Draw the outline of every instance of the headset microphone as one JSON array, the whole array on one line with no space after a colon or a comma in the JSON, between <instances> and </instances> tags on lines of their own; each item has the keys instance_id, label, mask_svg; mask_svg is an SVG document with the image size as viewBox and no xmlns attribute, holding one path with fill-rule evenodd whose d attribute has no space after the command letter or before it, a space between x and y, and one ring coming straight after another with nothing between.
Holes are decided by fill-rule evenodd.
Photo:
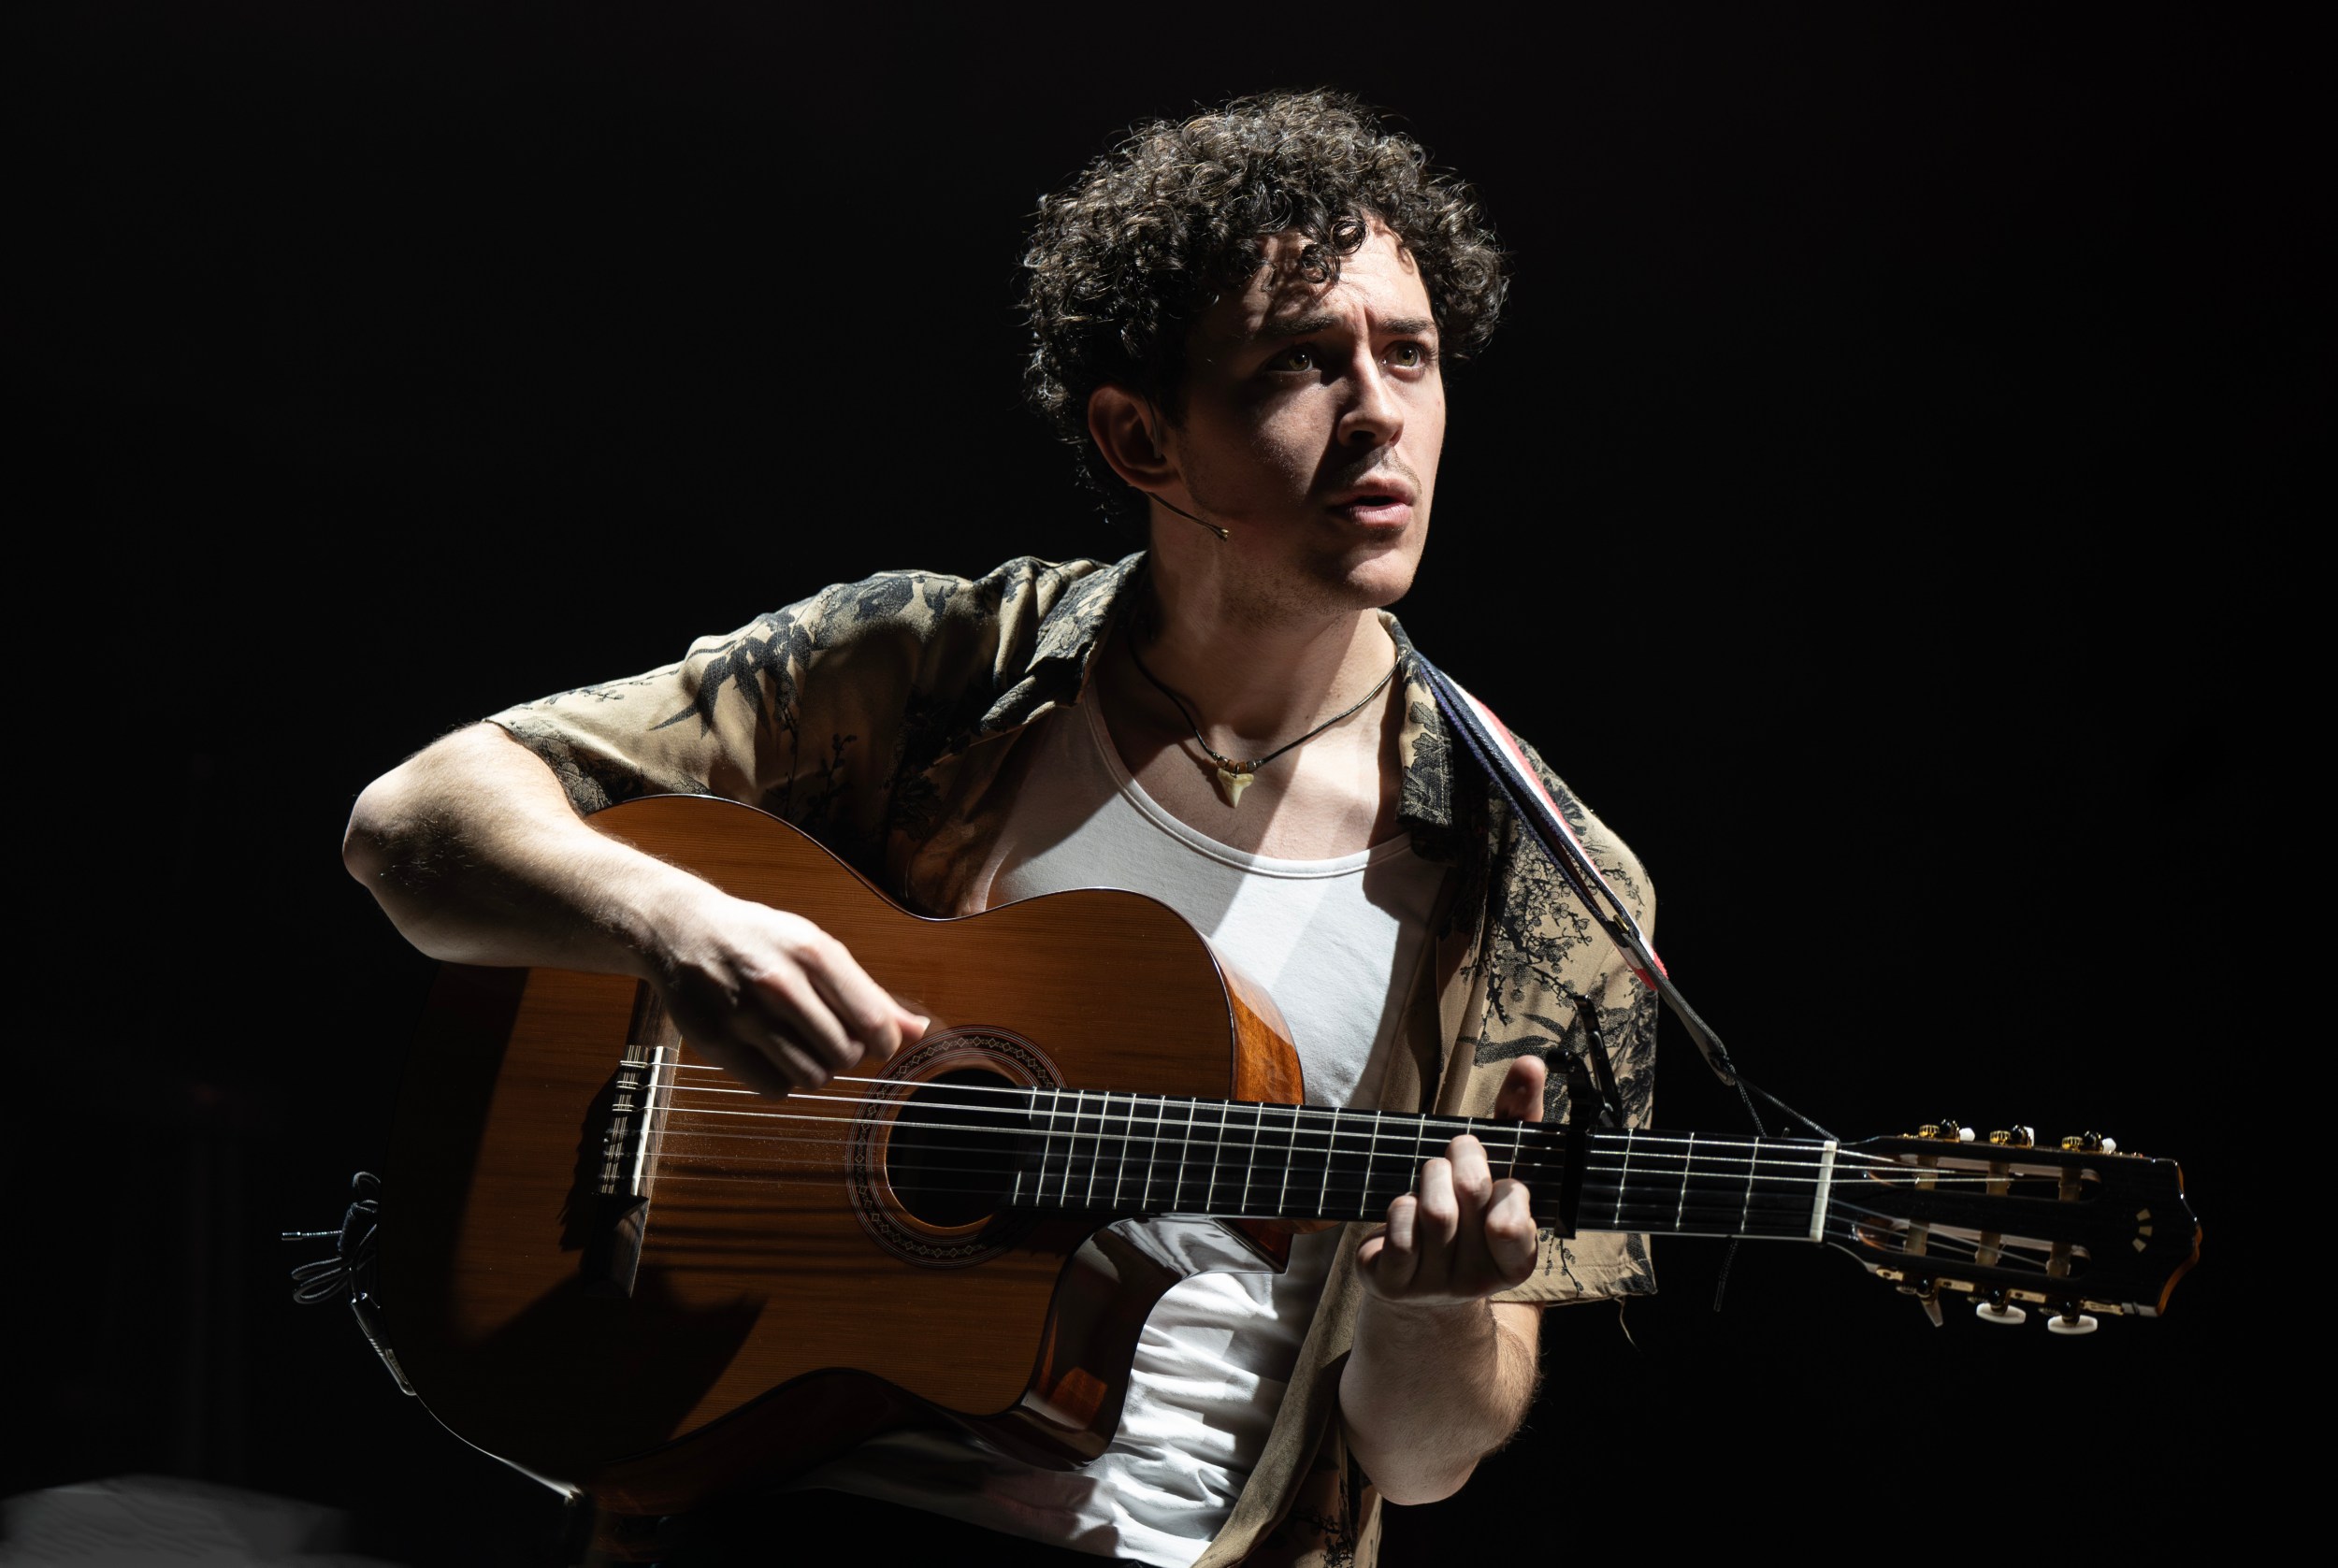
<instances>
[{"instance_id":1,"label":"headset microphone","mask_svg":"<svg viewBox=\"0 0 2338 1568\"><path fill-rule=\"evenodd\" d=\"M1213 533L1222 541L1230 540L1230 532L1225 527L1210 523L1181 508L1158 494L1152 494L1151 498L1172 511Z\"/></svg>"}]
</instances>

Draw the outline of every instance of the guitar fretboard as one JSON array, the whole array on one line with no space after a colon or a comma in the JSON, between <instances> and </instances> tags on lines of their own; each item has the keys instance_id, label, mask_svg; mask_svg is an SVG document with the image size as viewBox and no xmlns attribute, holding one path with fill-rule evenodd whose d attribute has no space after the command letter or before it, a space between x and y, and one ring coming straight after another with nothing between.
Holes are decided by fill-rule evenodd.
<instances>
[{"instance_id":1,"label":"guitar fretboard","mask_svg":"<svg viewBox=\"0 0 2338 1568\"><path fill-rule=\"evenodd\" d=\"M1558 1229L1816 1239L1823 1233L1837 1147L1832 1142L1642 1131L1579 1131L1541 1124L1087 1091L1027 1090L1026 1154L1018 1163L1009 1201L1020 1207L1236 1217L1375 1219L1414 1186L1420 1165L1465 1132L1483 1144L1495 1180L1511 1177L1527 1185L1537 1220Z\"/></svg>"}]
</instances>

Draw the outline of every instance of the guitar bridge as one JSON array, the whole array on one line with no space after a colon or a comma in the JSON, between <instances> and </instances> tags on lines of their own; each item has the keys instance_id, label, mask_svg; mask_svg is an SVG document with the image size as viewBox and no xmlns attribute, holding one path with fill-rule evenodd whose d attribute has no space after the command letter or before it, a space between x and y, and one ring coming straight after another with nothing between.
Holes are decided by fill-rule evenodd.
<instances>
[{"instance_id":1,"label":"guitar bridge","mask_svg":"<svg viewBox=\"0 0 2338 1568\"><path fill-rule=\"evenodd\" d=\"M651 1197L680 1051L679 1037L650 986L642 985L625 1055L604 1093L598 1178L589 1206L592 1215L584 1242L583 1273L588 1291L601 1296L630 1297L636 1282Z\"/></svg>"}]
</instances>

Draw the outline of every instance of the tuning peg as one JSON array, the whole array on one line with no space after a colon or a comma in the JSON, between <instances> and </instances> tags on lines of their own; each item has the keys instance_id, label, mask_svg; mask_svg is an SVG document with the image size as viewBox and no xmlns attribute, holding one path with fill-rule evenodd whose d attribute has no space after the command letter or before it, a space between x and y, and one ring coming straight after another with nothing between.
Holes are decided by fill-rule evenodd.
<instances>
[{"instance_id":1,"label":"tuning peg","mask_svg":"<svg viewBox=\"0 0 2338 1568\"><path fill-rule=\"evenodd\" d=\"M2025 1321L2028 1315L2024 1309L1997 1299L1975 1302L1975 1315L1984 1322L2000 1325L2017 1325Z\"/></svg>"},{"instance_id":2,"label":"tuning peg","mask_svg":"<svg viewBox=\"0 0 2338 1568\"><path fill-rule=\"evenodd\" d=\"M1915 1136L1925 1139L1954 1142L1972 1142L1975 1135L1972 1129L1952 1118L1940 1122L1924 1124Z\"/></svg>"},{"instance_id":3,"label":"tuning peg","mask_svg":"<svg viewBox=\"0 0 2338 1568\"><path fill-rule=\"evenodd\" d=\"M2091 1130L2062 1138L2060 1145L2065 1151L2086 1152L2117 1153L2117 1144L2115 1140Z\"/></svg>"},{"instance_id":4,"label":"tuning peg","mask_svg":"<svg viewBox=\"0 0 2338 1568\"><path fill-rule=\"evenodd\" d=\"M2048 1319L2046 1325L2048 1332L2058 1335L2074 1336L2093 1333L2099 1326L2098 1319L2092 1316L2066 1309L2062 1314Z\"/></svg>"},{"instance_id":5,"label":"tuning peg","mask_svg":"<svg viewBox=\"0 0 2338 1568\"><path fill-rule=\"evenodd\" d=\"M1898 1286L1898 1293L1915 1298L1933 1326L1937 1328L1944 1326L1942 1310L1937 1297L1937 1286L1934 1281L1927 1279L1919 1284Z\"/></svg>"},{"instance_id":6,"label":"tuning peg","mask_svg":"<svg viewBox=\"0 0 2338 1568\"><path fill-rule=\"evenodd\" d=\"M2035 1144L2035 1128L2028 1125L2016 1124L2010 1129L1994 1130L1988 1136L1988 1142L1995 1145L2020 1148L2033 1147Z\"/></svg>"}]
</instances>

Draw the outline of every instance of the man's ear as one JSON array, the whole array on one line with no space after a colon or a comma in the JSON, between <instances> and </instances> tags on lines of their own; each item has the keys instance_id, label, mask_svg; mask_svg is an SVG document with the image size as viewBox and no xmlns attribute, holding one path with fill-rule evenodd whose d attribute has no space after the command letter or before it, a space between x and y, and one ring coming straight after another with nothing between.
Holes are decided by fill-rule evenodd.
<instances>
[{"instance_id":1,"label":"man's ear","mask_svg":"<svg viewBox=\"0 0 2338 1568\"><path fill-rule=\"evenodd\" d=\"M1174 463L1164 455L1160 440L1162 419L1153 404L1122 387L1107 383L1091 392L1087 408L1088 427L1106 462L1122 480L1140 492L1153 495L1178 477Z\"/></svg>"}]
</instances>

